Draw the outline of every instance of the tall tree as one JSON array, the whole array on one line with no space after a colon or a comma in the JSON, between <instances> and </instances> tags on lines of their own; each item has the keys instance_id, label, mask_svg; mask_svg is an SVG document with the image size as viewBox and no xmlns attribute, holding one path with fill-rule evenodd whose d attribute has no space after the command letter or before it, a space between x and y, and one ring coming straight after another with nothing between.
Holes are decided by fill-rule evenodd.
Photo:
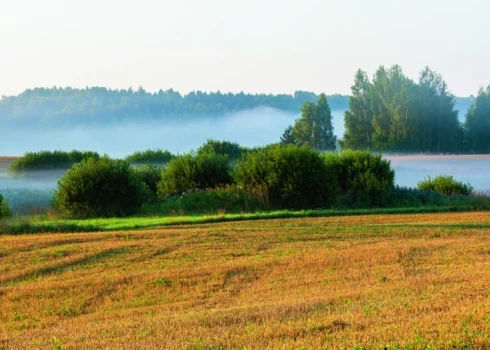
<instances>
[{"instance_id":1,"label":"tall tree","mask_svg":"<svg viewBox=\"0 0 490 350\"><path fill-rule=\"evenodd\" d=\"M358 70L355 76L355 80L354 84L351 88L352 93L349 102L349 110L345 112L344 117L345 129L344 140L344 147L352 149L367 149L372 147L372 143L371 139L374 130L372 124L372 110L371 106L372 94L372 85L365 71Z\"/></svg>"},{"instance_id":2,"label":"tall tree","mask_svg":"<svg viewBox=\"0 0 490 350\"><path fill-rule=\"evenodd\" d=\"M316 136L314 132L316 116L316 108L315 103L311 102L304 102L301 108L301 117L295 121L293 128L293 133L294 137L300 145L304 145L312 148L316 148L317 144L315 137Z\"/></svg>"},{"instance_id":3,"label":"tall tree","mask_svg":"<svg viewBox=\"0 0 490 350\"><path fill-rule=\"evenodd\" d=\"M331 111L325 94L323 93L319 95L316 110L317 108L317 121L315 127L315 132L318 136L317 135L318 144L317 148L323 150L335 150L336 146L336 137L333 130L332 117Z\"/></svg>"},{"instance_id":4,"label":"tall tree","mask_svg":"<svg viewBox=\"0 0 490 350\"><path fill-rule=\"evenodd\" d=\"M465 126L466 126L468 141L470 150L475 153L490 153L490 85L485 89L481 88L474 102L471 106L466 116Z\"/></svg>"},{"instance_id":5,"label":"tall tree","mask_svg":"<svg viewBox=\"0 0 490 350\"><path fill-rule=\"evenodd\" d=\"M295 124L292 130L292 134L299 144L320 150L331 150L335 149L336 143L336 137L333 133L332 116L325 94L320 94L317 104L310 102L305 102L301 108L301 117L295 121Z\"/></svg>"}]
</instances>

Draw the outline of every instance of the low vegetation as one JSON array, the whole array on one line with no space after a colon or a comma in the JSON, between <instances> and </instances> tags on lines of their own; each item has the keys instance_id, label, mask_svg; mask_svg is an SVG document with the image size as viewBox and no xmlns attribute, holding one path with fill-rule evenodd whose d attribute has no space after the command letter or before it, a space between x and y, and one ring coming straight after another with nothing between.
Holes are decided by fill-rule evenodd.
<instances>
[{"instance_id":1,"label":"low vegetation","mask_svg":"<svg viewBox=\"0 0 490 350\"><path fill-rule=\"evenodd\" d=\"M250 196L256 196L272 208L295 209L322 208L329 208L336 204L338 192L336 174L333 168L328 166L317 151L304 147L298 147L291 145L274 145L257 152L247 155L243 161L237 163L235 174L236 183Z\"/></svg>"},{"instance_id":2,"label":"low vegetation","mask_svg":"<svg viewBox=\"0 0 490 350\"><path fill-rule=\"evenodd\" d=\"M0 196L0 219L3 218L11 216L11 212L7 202L1 193Z\"/></svg>"},{"instance_id":3,"label":"low vegetation","mask_svg":"<svg viewBox=\"0 0 490 350\"><path fill-rule=\"evenodd\" d=\"M462 195L469 196L473 191L473 187L469 184L465 184L454 179L453 176L447 175L441 175L434 178L429 177L423 181L419 182L417 185L417 189L424 191L435 191L443 195Z\"/></svg>"},{"instance_id":4,"label":"low vegetation","mask_svg":"<svg viewBox=\"0 0 490 350\"><path fill-rule=\"evenodd\" d=\"M390 205L391 198L394 187L394 178L395 174L388 160L382 159L381 155L372 153L367 151L351 151L347 150L340 153L330 153L325 155L325 161L329 167L333 168L336 176L338 187L343 197L343 203L349 207L384 207Z\"/></svg>"},{"instance_id":5,"label":"low vegetation","mask_svg":"<svg viewBox=\"0 0 490 350\"><path fill-rule=\"evenodd\" d=\"M343 151L339 153L321 153L311 148L290 144L278 144L251 149L241 147L234 142L209 140L197 151L164 159L171 159L167 164L162 164L162 154L171 154L164 150L137 152L125 160L112 161L105 155L102 159L94 152L40 152L36 154L47 163L40 166L47 169L53 166L52 158L38 155L61 155L78 162L61 180L54 198L56 178L65 174L66 170L40 172L44 184L49 177L51 185L42 189L7 189L3 192L15 214L50 212L52 216L82 217L144 215L210 215L224 213L242 213L281 210L322 210L326 209L349 210L357 209L438 207L453 208L457 210L486 210L488 194L473 194L470 184L462 184L447 176L436 177L421 183L417 189L394 187L394 172L389 161L376 154L365 151ZM122 178L112 174L114 164L125 173L126 185L121 187ZM145 161L146 163L130 163L128 159ZM83 158L95 154L90 163ZM26 159L31 159L34 153L28 153ZM124 186L131 183L132 191ZM75 179L67 185L69 177Z\"/></svg>"},{"instance_id":6,"label":"low vegetation","mask_svg":"<svg viewBox=\"0 0 490 350\"><path fill-rule=\"evenodd\" d=\"M204 153L200 154L190 153L178 157L172 160L162 174L161 179L157 186L157 190L158 198L162 201L171 197L199 189L214 188L218 186L230 184L232 182L231 171L227 155L216 155L212 153Z\"/></svg>"},{"instance_id":7,"label":"low vegetation","mask_svg":"<svg viewBox=\"0 0 490 350\"><path fill-rule=\"evenodd\" d=\"M113 160L106 157L98 159L91 158L73 166L58 182L59 186L54 196L56 207L70 216L83 217L95 217L126 216L134 214L139 210L144 200L145 187L127 162L120 160Z\"/></svg>"},{"instance_id":8,"label":"low vegetation","mask_svg":"<svg viewBox=\"0 0 490 350\"><path fill-rule=\"evenodd\" d=\"M28 152L10 164L9 168L9 172L14 175L24 175L29 172L43 170L64 169L68 169L73 165L80 162L85 159L92 158L97 159L100 157L97 152L87 151L82 151L74 150L70 152L60 151L54 150L56 151L50 151Z\"/></svg>"},{"instance_id":9,"label":"low vegetation","mask_svg":"<svg viewBox=\"0 0 490 350\"><path fill-rule=\"evenodd\" d=\"M175 155L166 150L165 151L160 149L152 150L149 149L144 151L137 151L130 155L125 158L126 161L133 164L145 164L149 163L162 165L166 164L171 160L175 158Z\"/></svg>"},{"instance_id":10,"label":"low vegetation","mask_svg":"<svg viewBox=\"0 0 490 350\"><path fill-rule=\"evenodd\" d=\"M250 221L124 231L10 236L0 237L0 348L17 349L125 348L252 349L484 349L490 348L490 285L489 252L490 222L487 212L413 215L383 215Z\"/></svg>"}]
</instances>

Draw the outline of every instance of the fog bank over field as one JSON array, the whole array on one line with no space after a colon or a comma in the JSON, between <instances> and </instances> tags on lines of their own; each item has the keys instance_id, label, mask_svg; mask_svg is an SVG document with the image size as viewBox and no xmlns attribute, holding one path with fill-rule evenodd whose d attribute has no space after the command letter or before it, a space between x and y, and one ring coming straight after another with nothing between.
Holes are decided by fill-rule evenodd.
<instances>
[{"instance_id":1,"label":"fog bank over field","mask_svg":"<svg viewBox=\"0 0 490 350\"><path fill-rule=\"evenodd\" d=\"M287 126L293 124L300 114L293 114L270 108L259 108L251 110L239 112L220 117L188 119L184 122L176 121L154 121L142 123L128 122L97 126L90 125L59 128L44 128L40 127L17 129L10 129L0 140L0 154L20 156L29 151L52 150L93 150L102 154L106 153L113 157L123 157L137 150L153 149L157 148L166 149L174 153L183 153L199 147L208 139L226 140L236 142L244 146L252 147L277 142ZM343 111L333 111L334 130L337 135L343 135Z\"/></svg>"}]
</instances>

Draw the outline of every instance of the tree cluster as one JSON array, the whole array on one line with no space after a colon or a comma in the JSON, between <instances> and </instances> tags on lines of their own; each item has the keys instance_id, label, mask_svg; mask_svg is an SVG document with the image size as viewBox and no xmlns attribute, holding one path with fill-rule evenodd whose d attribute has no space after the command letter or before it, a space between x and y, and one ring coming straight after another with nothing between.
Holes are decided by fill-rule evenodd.
<instances>
[{"instance_id":1,"label":"tree cluster","mask_svg":"<svg viewBox=\"0 0 490 350\"><path fill-rule=\"evenodd\" d=\"M343 147L355 149L373 149L385 151L426 152L429 153L454 152L460 151L462 145L463 129L458 120L458 113L455 109L455 97L449 92L446 84L440 75L426 68L421 72L417 83L405 76L399 66L395 65L389 69L381 66L370 81L365 72L359 70L356 74L349 105L349 110L345 112L345 124L346 130L343 142Z\"/></svg>"},{"instance_id":2,"label":"tree cluster","mask_svg":"<svg viewBox=\"0 0 490 350\"><path fill-rule=\"evenodd\" d=\"M447 85L441 76L427 67L420 72L419 79L415 82L404 75L401 68L396 65L388 69L381 65L370 81L365 71L357 70L348 109L345 113L344 119L346 131L341 144L346 149L373 149L381 151L420 152L431 154L446 153L490 153L490 139L488 135L490 131L490 87L485 90L481 89L476 100L472 97L465 124L459 122L456 107L456 99L449 91Z\"/></svg>"}]
</instances>

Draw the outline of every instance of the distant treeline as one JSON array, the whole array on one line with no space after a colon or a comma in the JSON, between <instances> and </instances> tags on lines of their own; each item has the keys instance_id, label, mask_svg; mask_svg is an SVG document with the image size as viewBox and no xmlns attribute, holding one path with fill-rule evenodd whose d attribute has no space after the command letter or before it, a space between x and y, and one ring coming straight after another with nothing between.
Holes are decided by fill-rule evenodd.
<instances>
[{"instance_id":1,"label":"distant treeline","mask_svg":"<svg viewBox=\"0 0 490 350\"><path fill-rule=\"evenodd\" d=\"M269 107L293 113L298 113L303 103L317 100L317 95L311 92L301 91L296 91L293 95L285 94L274 95L270 94L257 94L208 92L194 91L184 95L171 89L154 93L147 92L143 88L122 90L114 90L98 87L82 89L60 88L38 88L26 91L16 96L4 97L0 100L0 120L8 120L20 123L25 122L34 122L44 124L56 124L107 123L123 121L139 121L156 120L186 117L215 116L261 107ZM349 96L331 95L327 97L333 110L343 110L347 108Z\"/></svg>"},{"instance_id":2,"label":"distant treeline","mask_svg":"<svg viewBox=\"0 0 490 350\"><path fill-rule=\"evenodd\" d=\"M259 107L269 107L292 113L299 113L303 103L317 101L319 96L312 92L302 91L297 91L293 94L258 94L209 92L194 91L184 95L172 89L150 93L141 88L134 90L130 88L126 90L113 90L101 87L96 87L81 89L55 87L30 89L16 96L3 96L0 100L0 121L29 125L33 123L43 125L68 125L94 123L102 124L115 123L122 121L135 121L162 120L209 116L218 116ZM336 94L326 96L331 110L348 110L349 96ZM466 111L475 98L456 98L456 108Z\"/></svg>"}]
</instances>

